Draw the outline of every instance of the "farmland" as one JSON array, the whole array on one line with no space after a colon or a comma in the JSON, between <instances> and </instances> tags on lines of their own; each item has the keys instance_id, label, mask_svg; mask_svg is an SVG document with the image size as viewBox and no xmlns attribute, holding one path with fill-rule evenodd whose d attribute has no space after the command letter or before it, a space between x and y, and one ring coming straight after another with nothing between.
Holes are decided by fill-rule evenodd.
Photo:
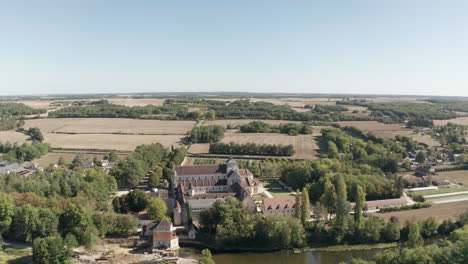
<instances>
[{"instance_id":1,"label":"farmland","mask_svg":"<svg viewBox=\"0 0 468 264\"><path fill-rule=\"evenodd\" d=\"M62 157L66 162L70 162L79 154L75 153L58 153L50 152L36 160L35 159L33 163L40 165L38 166L46 167L50 165L52 163L57 163L60 157ZM81 156L90 159L88 160L93 160L94 157L97 157L98 159L102 159L104 155L96 154L81 154Z\"/></svg>"},{"instance_id":2,"label":"farmland","mask_svg":"<svg viewBox=\"0 0 468 264\"><path fill-rule=\"evenodd\" d=\"M237 133L227 132L222 140L223 143L227 143L234 142L240 144L252 143L261 144L277 144L286 145L293 144L296 154L291 158L298 159L317 159L317 151L319 148L315 140L314 136L310 135L305 135L291 136L282 134L270 133ZM209 148L209 144L194 144L189 150L189 152L199 154L204 153L208 153Z\"/></svg>"},{"instance_id":3,"label":"farmland","mask_svg":"<svg viewBox=\"0 0 468 264\"><path fill-rule=\"evenodd\" d=\"M118 118L50 118L48 119L41 119L27 120L25 126L26 129L33 127L38 127L44 133L53 133L98 134L126 134L149 135L185 135L195 125L195 121L172 121L150 120L145 120Z\"/></svg>"},{"instance_id":4,"label":"farmland","mask_svg":"<svg viewBox=\"0 0 468 264\"><path fill-rule=\"evenodd\" d=\"M453 219L463 212L468 210L468 204L465 200L460 202L446 203L445 204L435 205L429 208L424 208L420 209L403 211L387 213L376 213L375 215L382 217L387 221L393 216L397 217L399 220L400 226L404 226L405 222L413 219L418 220L423 220L430 216L434 216L440 221L442 221L450 218Z\"/></svg>"},{"instance_id":5,"label":"farmland","mask_svg":"<svg viewBox=\"0 0 468 264\"><path fill-rule=\"evenodd\" d=\"M13 143L18 143L20 144L26 142L26 141L29 137L25 135L22 133L14 131L0 131L0 142L4 143L8 141L8 142Z\"/></svg>"},{"instance_id":6,"label":"farmland","mask_svg":"<svg viewBox=\"0 0 468 264\"><path fill-rule=\"evenodd\" d=\"M445 125L450 122L462 125L468 125L468 117L458 117L458 118L446 120L434 120L434 124L437 125Z\"/></svg>"},{"instance_id":7,"label":"farmland","mask_svg":"<svg viewBox=\"0 0 468 264\"><path fill-rule=\"evenodd\" d=\"M389 138L393 138L398 135L410 137L419 142L426 144L431 147L441 145L435 140L431 136L413 132L413 130L405 128L405 127L399 124L386 124L375 121L343 121L337 123L343 126L353 126L365 132L370 132L377 136L382 137Z\"/></svg>"},{"instance_id":8,"label":"farmland","mask_svg":"<svg viewBox=\"0 0 468 264\"><path fill-rule=\"evenodd\" d=\"M460 170L462 171L456 171L442 172L438 172L438 174L444 176L449 180L454 183L461 184L466 187L468 187L468 171Z\"/></svg>"},{"instance_id":9,"label":"farmland","mask_svg":"<svg viewBox=\"0 0 468 264\"><path fill-rule=\"evenodd\" d=\"M137 106L156 105L161 105L164 103L165 99L161 98L147 98L143 99L123 98L109 98L108 101L113 104L118 104L132 107L133 106Z\"/></svg>"},{"instance_id":10,"label":"farmland","mask_svg":"<svg viewBox=\"0 0 468 264\"><path fill-rule=\"evenodd\" d=\"M172 147L170 146L179 147L182 143L182 135L126 135L94 134L64 134L48 133L44 135L46 143L51 144L52 148L88 150L111 150L132 151L137 146L143 144L160 143L167 147Z\"/></svg>"}]
</instances>

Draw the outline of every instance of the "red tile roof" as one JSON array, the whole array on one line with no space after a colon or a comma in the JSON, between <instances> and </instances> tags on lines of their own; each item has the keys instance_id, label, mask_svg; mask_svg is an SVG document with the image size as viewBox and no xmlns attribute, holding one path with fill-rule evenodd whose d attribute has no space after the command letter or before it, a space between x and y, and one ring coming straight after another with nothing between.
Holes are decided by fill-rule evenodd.
<instances>
[{"instance_id":1,"label":"red tile roof","mask_svg":"<svg viewBox=\"0 0 468 264\"><path fill-rule=\"evenodd\" d=\"M267 198L263 198L263 208L271 210L272 209L295 208L294 207L296 200L294 196L289 196L285 197Z\"/></svg>"},{"instance_id":2,"label":"red tile roof","mask_svg":"<svg viewBox=\"0 0 468 264\"><path fill-rule=\"evenodd\" d=\"M176 166L175 169L176 174L180 176L185 175L202 175L221 174L225 174L226 172L226 165L203 165L201 166Z\"/></svg>"}]
</instances>

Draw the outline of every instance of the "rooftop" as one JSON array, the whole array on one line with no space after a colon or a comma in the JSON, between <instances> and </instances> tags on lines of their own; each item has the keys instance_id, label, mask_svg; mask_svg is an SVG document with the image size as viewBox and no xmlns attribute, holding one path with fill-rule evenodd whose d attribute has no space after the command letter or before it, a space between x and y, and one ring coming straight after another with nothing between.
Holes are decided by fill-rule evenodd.
<instances>
[{"instance_id":1,"label":"rooftop","mask_svg":"<svg viewBox=\"0 0 468 264\"><path fill-rule=\"evenodd\" d=\"M187 175L204 175L221 174L225 174L226 172L226 165L203 165L201 166L176 166L175 169L175 173L180 176Z\"/></svg>"},{"instance_id":2,"label":"rooftop","mask_svg":"<svg viewBox=\"0 0 468 264\"><path fill-rule=\"evenodd\" d=\"M274 209L294 208L296 200L297 199L293 196L286 196L286 197L266 198L263 199L263 208L271 210Z\"/></svg>"}]
</instances>

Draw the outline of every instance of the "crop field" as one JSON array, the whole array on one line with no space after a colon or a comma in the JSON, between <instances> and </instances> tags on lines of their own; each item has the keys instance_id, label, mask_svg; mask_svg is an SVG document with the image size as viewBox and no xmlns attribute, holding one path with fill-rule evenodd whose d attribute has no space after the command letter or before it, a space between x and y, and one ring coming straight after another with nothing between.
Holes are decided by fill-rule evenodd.
<instances>
[{"instance_id":1,"label":"crop field","mask_svg":"<svg viewBox=\"0 0 468 264\"><path fill-rule=\"evenodd\" d=\"M50 152L45 155L31 162L37 164L43 167L47 167L48 166L52 163L57 163L61 156L62 157L63 157L66 162L71 162L78 154L79 153L58 153ZM101 160L102 159L104 155L96 154L80 154L82 156L92 161L95 157L96 157Z\"/></svg>"},{"instance_id":2,"label":"crop field","mask_svg":"<svg viewBox=\"0 0 468 264\"><path fill-rule=\"evenodd\" d=\"M340 99L333 98L327 99L329 98L282 98L278 99L264 98L250 98L250 101L255 102L268 102L277 105L288 105L292 107L301 108L305 105L314 105L318 104L325 105L335 105L337 100L339 100Z\"/></svg>"},{"instance_id":3,"label":"crop field","mask_svg":"<svg viewBox=\"0 0 468 264\"><path fill-rule=\"evenodd\" d=\"M223 143L227 143L234 142L240 144L252 143L261 144L272 144L287 145L292 144L296 152L297 153L290 158L299 159L317 159L317 151L319 147L317 144L313 135L305 135L291 136L283 134L271 133L237 133L227 132L222 140ZM193 144L189 151L191 153L199 154L208 153L209 149L209 144Z\"/></svg>"},{"instance_id":4,"label":"crop field","mask_svg":"<svg viewBox=\"0 0 468 264\"><path fill-rule=\"evenodd\" d=\"M449 180L454 183L461 184L466 187L468 187L468 171L464 170L460 170L460 171L439 172L437 173L440 175L444 176Z\"/></svg>"},{"instance_id":5,"label":"crop field","mask_svg":"<svg viewBox=\"0 0 468 264\"><path fill-rule=\"evenodd\" d=\"M15 142L19 144L26 142L26 141L29 137L25 135L22 133L14 131L0 131L0 143L4 143L8 141L9 142L13 144Z\"/></svg>"},{"instance_id":6,"label":"crop field","mask_svg":"<svg viewBox=\"0 0 468 264\"><path fill-rule=\"evenodd\" d=\"M218 125L224 127L228 125L234 126L238 126L242 125L247 124L253 121L261 121L268 124L273 125L283 124L288 123L302 123L298 121L278 120L272 120L252 119L224 119L222 120L208 120L203 123L204 126L211 125Z\"/></svg>"},{"instance_id":7,"label":"crop field","mask_svg":"<svg viewBox=\"0 0 468 264\"><path fill-rule=\"evenodd\" d=\"M460 117L458 118L446 120L434 120L434 124L437 125L441 125L439 126L445 125L450 122L462 125L468 125L468 117Z\"/></svg>"},{"instance_id":8,"label":"crop field","mask_svg":"<svg viewBox=\"0 0 468 264\"><path fill-rule=\"evenodd\" d=\"M160 143L167 147L172 147L170 146L179 147L182 143L183 136L179 135L129 135L107 134L64 134L48 133L44 135L46 143L51 144L52 148L72 149L83 150L110 150L133 151L136 146L143 144Z\"/></svg>"},{"instance_id":9,"label":"crop field","mask_svg":"<svg viewBox=\"0 0 468 264\"><path fill-rule=\"evenodd\" d=\"M185 162L182 164L186 166L197 165L207 165L224 164L226 163L226 159L218 158L206 158L190 157L186 157Z\"/></svg>"},{"instance_id":10,"label":"crop field","mask_svg":"<svg viewBox=\"0 0 468 264\"><path fill-rule=\"evenodd\" d=\"M376 213L375 215L382 217L387 221L393 216L397 217L399 220L400 226L404 226L406 221L414 219L418 221L424 220L429 216L435 216L440 222L449 218L454 219L461 213L465 212L468 208L468 202L464 201L460 201L462 202L457 202L441 204L433 205L432 207L413 210L409 210L396 212L380 213Z\"/></svg>"},{"instance_id":11,"label":"crop field","mask_svg":"<svg viewBox=\"0 0 468 264\"><path fill-rule=\"evenodd\" d=\"M119 118L49 118L47 119L35 119L26 121L25 128L36 127L40 128L43 133L66 133L87 134L91 133L96 134L126 134L149 135L184 135L193 128L196 123L195 121L177 121L155 120L146 120Z\"/></svg>"},{"instance_id":12,"label":"crop field","mask_svg":"<svg viewBox=\"0 0 468 264\"><path fill-rule=\"evenodd\" d=\"M440 145L440 143L428 135L418 133L414 133L413 130L404 127L399 124L386 124L375 121L342 121L338 123L342 126L353 126L365 132L371 132L375 135L380 137L389 138L393 138L398 135L410 137L431 147Z\"/></svg>"}]
</instances>

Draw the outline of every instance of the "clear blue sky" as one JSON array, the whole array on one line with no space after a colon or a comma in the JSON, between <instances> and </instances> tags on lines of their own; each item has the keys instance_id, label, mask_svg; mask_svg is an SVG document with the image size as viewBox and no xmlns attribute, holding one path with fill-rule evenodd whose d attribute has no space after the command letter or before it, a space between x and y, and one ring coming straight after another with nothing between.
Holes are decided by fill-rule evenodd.
<instances>
[{"instance_id":1,"label":"clear blue sky","mask_svg":"<svg viewBox=\"0 0 468 264\"><path fill-rule=\"evenodd\" d=\"M118 0L43 0L32 1L13 0L0 2L0 95L23 94L126 92L207 91L291 92L455 95L468 96L468 0L341 0L304 1L286 0L211 0L122 1Z\"/></svg>"}]
</instances>

